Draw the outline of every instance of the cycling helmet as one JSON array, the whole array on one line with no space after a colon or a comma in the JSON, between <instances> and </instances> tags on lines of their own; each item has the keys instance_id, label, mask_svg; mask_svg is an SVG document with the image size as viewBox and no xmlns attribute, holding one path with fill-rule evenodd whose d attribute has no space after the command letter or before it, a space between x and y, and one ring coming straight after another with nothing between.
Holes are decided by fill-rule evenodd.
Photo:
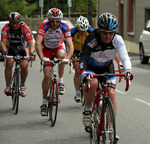
<instances>
[{"instance_id":1,"label":"cycling helmet","mask_svg":"<svg viewBox=\"0 0 150 144\"><path fill-rule=\"evenodd\" d=\"M51 8L47 13L47 18L50 19L62 19L63 18L63 14L61 10L57 8Z\"/></svg>"},{"instance_id":2,"label":"cycling helmet","mask_svg":"<svg viewBox=\"0 0 150 144\"><path fill-rule=\"evenodd\" d=\"M112 14L107 12L108 13L103 13L103 14L99 16L98 21L98 25L99 29L108 30L115 30L118 26L118 21L116 17Z\"/></svg>"},{"instance_id":3,"label":"cycling helmet","mask_svg":"<svg viewBox=\"0 0 150 144\"><path fill-rule=\"evenodd\" d=\"M76 24L78 29L82 31L84 31L88 30L89 25L89 21L87 20L88 19L82 16L80 16L77 20L77 24Z\"/></svg>"},{"instance_id":4,"label":"cycling helmet","mask_svg":"<svg viewBox=\"0 0 150 144\"><path fill-rule=\"evenodd\" d=\"M13 21L20 21L21 17L21 15L17 12L12 12L8 15L9 21L15 22Z\"/></svg>"}]
</instances>

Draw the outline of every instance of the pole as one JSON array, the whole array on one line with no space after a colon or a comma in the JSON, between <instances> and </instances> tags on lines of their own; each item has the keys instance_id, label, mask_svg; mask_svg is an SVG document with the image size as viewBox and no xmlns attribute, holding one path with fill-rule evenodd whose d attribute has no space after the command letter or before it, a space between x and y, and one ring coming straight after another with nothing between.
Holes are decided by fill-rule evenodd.
<instances>
[{"instance_id":1,"label":"pole","mask_svg":"<svg viewBox=\"0 0 150 144\"><path fill-rule=\"evenodd\" d=\"M43 19L43 7L41 7L41 19Z\"/></svg>"},{"instance_id":2,"label":"pole","mask_svg":"<svg viewBox=\"0 0 150 144\"><path fill-rule=\"evenodd\" d=\"M69 8L69 20L70 18L70 6Z\"/></svg>"}]
</instances>

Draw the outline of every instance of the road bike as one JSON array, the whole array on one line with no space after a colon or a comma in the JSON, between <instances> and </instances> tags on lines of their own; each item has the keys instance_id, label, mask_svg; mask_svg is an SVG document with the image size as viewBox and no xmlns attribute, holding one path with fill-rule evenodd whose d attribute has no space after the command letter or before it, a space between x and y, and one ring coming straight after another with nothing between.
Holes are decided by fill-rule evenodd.
<instances>
[{"instance_id":1,"label":"road bike","mask_svg":"<svg viewBox=\"0 0 150 144\"><path fill-rule=\"evenodd\" d=\"M49 121L51 122L51 126L54 126L56 122L58 109L59 98L58 94L59 96L58 91L59 91L57 79L56 70L56 65L61 63L63 62L59 59L55 59L54 57L54 60L50 60L49 63L52 63L52 72L50 80L49 88L47 98L47 105L48 103L47 112L47 116L49 116ZM44 63L42 60L41 66L42 66L41 70L43 69L43 65Z\"/></svg>"},{"instance_id":2,"label":"road bike","mask_svg":"<svg viewBox=\"0 0 150 144\"><path fill-rule=\"evenodd\" d=\"M7 65L5 64L6 62L6 58L12 58L14 59L15 63L15 68L13 74L13 76L11 80L11 88L12 90L10 95L12 98L12 109L14 110L14 114L17 114L18 113L19 103L19 97L21 94L21 79L20 68L20 64L22 60L22 59L26 59L29 60L30 58L31 57L17 55L15 56L6 56L6 57L4 60L4 65Z\"/></svg>"},{"instance_id":3,"label":"road bike","mask_svg":"<svg viewBox=\"0 0 150 144\"><path fill-rule=\"evenodd\" d=\"M100 82L99 83L96 94L95 95L92 108L92 117L91 126L84 129L88 132L90 132L90 143L93 144L115 144L117 143L116 136L116 127L114 109L112 103L109 97L108 96L108 91L109 89L106 83L107 78L108 78L111 76L118 76L125 77L125 74L111 74L106 73L102 74L91 74L91 77L96 78L102 78L103 80L102 88ZM129 80L126 80L126 86L125 91L128 91L129 87ZM88 91L90 87L90 83L89 80L85 90Z\"/></svg>"}]
</instances>

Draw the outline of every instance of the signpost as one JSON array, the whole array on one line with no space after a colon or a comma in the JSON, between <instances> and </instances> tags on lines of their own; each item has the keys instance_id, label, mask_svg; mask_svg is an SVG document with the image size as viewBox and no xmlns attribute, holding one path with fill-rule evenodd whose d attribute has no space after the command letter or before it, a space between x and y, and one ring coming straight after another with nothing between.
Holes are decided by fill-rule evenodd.
<instances>
[{"instance_id":1,"label":"signpost","mask_svg":"<svg viewBox=\"0 0 150 144\"><path fill-rule=\"evenodd\" d=\"M69 15L69 20L70 18L70 7L72 7L72 0L68 0L68 1L69 13L68 11Z\"/></svg>"},{"instance_id":2,"label":"signpost","mask_svg":"<svg viewBox=\"0 0 150 144\"><path fill-rule=\"evenodd\" d=\"M39 0L39 7L41 7L41 19L43 19L43 0Z\"/></svg>"}]
</instances>

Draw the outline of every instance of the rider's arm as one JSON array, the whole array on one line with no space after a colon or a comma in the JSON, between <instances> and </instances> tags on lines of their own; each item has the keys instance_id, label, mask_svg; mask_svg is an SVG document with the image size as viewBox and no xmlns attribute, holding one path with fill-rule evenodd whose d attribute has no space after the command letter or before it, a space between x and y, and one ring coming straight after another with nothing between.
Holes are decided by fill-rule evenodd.
<instances>
[{"instance_id":1,"label":"rider's arm","mask_svg":"<svg viewBox=\"0 0 150 144\"><path fill-rule=\"evenodd\" d=\"M90 57L92 50L93 49L89 46L88 46L91 40L89 36L88 36L84 43L84 45L83 45L80 59L80 69L81 73L83 70L87 70L87 67L88 61Z\"/></svg>"},{"instance_id":2,"label":"rider's arm","mask_svg":"<svg viewBox=\"0 0 150 144\"><path fill-rule=\"evenodd\" d=\"M69 37L67 39L66 37L67 50L67 54L66 59L70 59L73 54L74 48L72 41L72 39L73 38Z\"/></svg>"},{"instance_id":3,"label":"rider's arm","mask_svg":"<svg viewBox=\"0 0 150 144\"><path fill-rule=\"evenodd\" d=\"M35 48L34 45L33 40L31 40L27 41L27 42L29 46L29 50L32 54L33 53L35 52Z\"/></svg>"},{"instance_id":4,"label":"rider's arm","mask_svg":"<svg viewBox=\"0 0 150 144\"><path fill-rule=\"evenodd\" d=\"M41 44L43 40L43 36L39 35L37 35L36 42L35 43L36 51L41 61L43 59L44 57L42 50Z\"/></svg>"},{"instance_id":5,"label":"rider's arm","mask_svg":"<svg viewBox=\"0 0 150 144\"><path fill-rule=\"evenodd\" d=\"M6 48L7 40L8 39L1 39L1 47L3 52L7 51L7 46Z\"/></svg>"}]
</instances>

